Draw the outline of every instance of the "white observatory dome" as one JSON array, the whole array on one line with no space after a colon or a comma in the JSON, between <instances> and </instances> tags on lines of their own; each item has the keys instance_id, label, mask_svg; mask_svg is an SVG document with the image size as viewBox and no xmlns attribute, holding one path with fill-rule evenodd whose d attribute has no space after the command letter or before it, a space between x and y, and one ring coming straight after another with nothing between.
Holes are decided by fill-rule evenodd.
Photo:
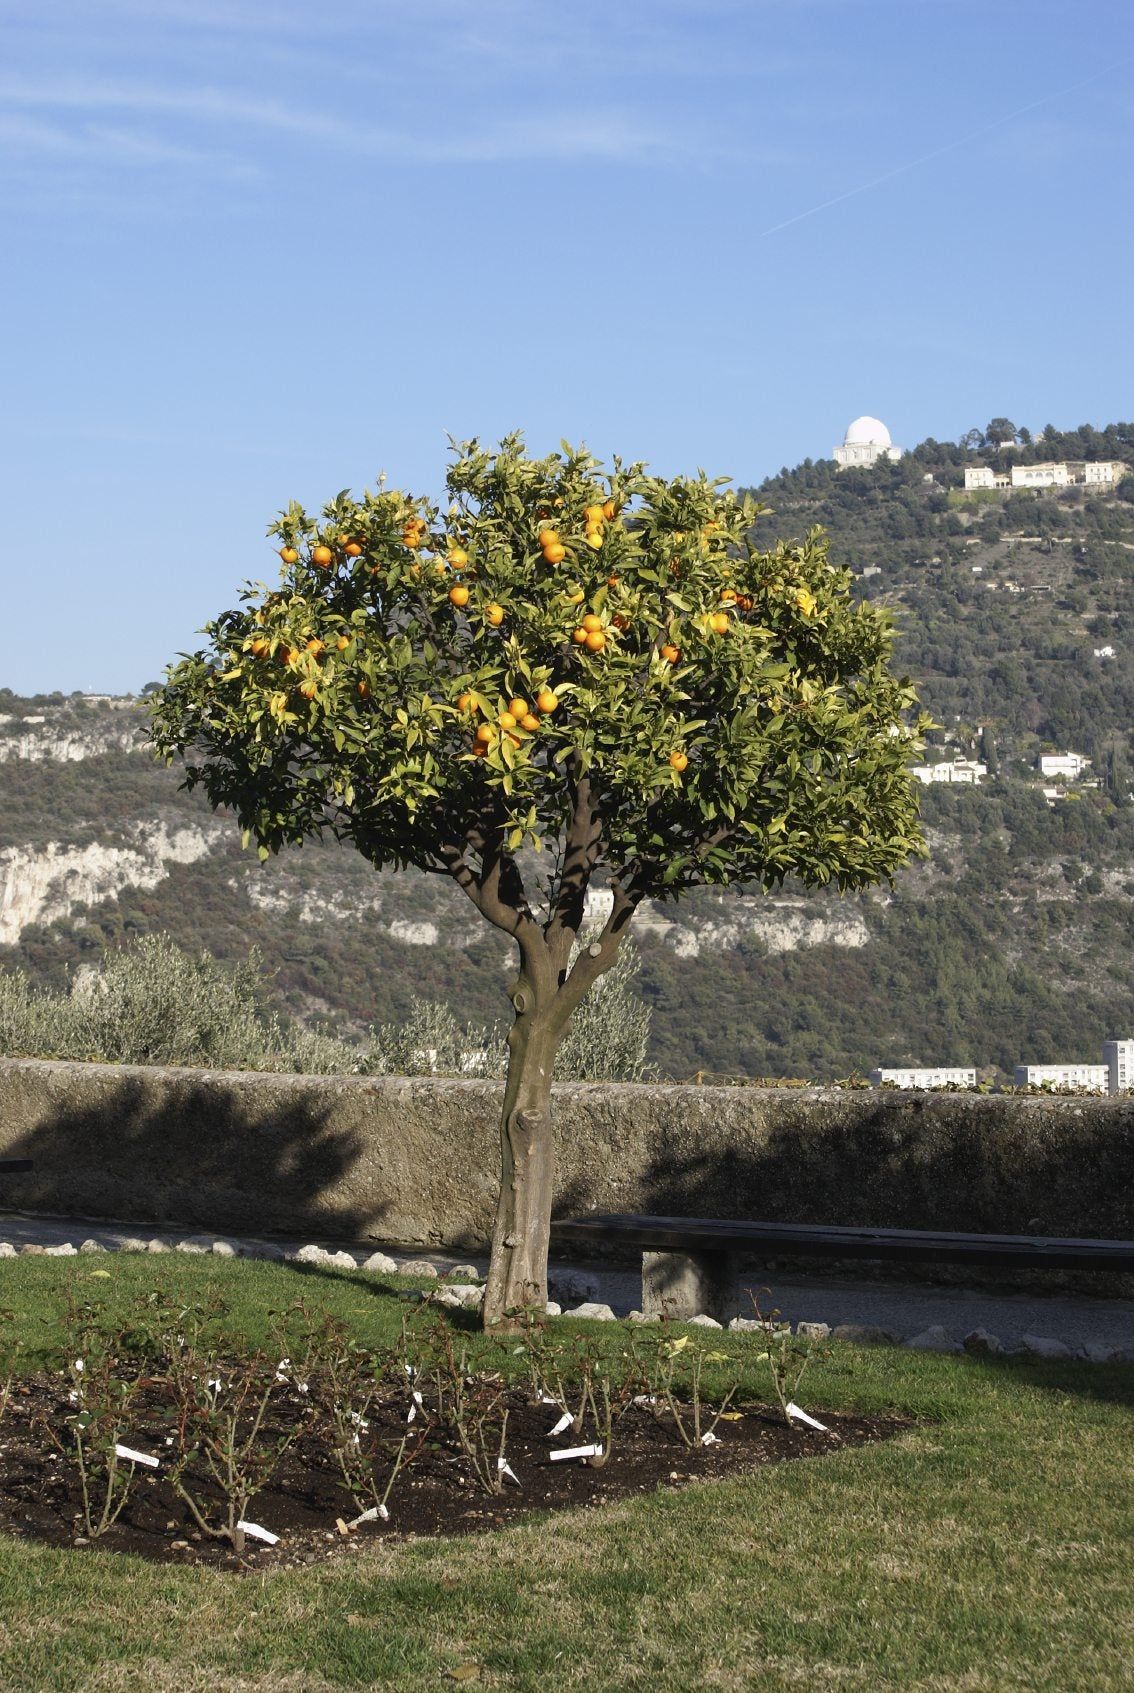
<instances>
[{"instance_id":1,"label":"white observatory dome","mask_svg":"<svg viewBox=\"0 0 1134 1693\"><path fill-rule=\"evenodd\" d=\"M844 446L875 446L881 448L889 448L892 444L890 433L884 424L876 418L864 415L856 419L849 425L844 438Z\"/></svg>"}]
</instances>

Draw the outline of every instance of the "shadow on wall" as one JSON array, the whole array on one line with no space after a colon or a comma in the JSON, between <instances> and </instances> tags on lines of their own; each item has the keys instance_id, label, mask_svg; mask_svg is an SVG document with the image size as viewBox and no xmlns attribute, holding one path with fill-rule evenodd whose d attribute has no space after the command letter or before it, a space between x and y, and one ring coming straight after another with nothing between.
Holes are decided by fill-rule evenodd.
<instances>
[{"instance_id":1,"label":"shadow on wall","mask_svg":"<svg viewBox=\"0 0 1134 1693\"><path fill-rule=\"evenodd\" d=\"M301 1103L281 1089L267 1100L186 1079L174 1090L155 1079L132 1076L109 1081L89 1103L48 1109L38 1124L4 1145L4 1156L34 1159L34 1172L0 1178L0 1205L46 1213L269 1233L296 1230L352 1239L371 1231L386 1210L384 1204L344 1201L342 1185L363 1151L360 1135L330 1126L331 1102L322 1105L309 1090Z\"/></svg>"},{"instance_id":2,"label":"shadow on wall","mask_svg":"<svg viewBox=\"0 0 1134 1693\"><path fill-rule=\"evenodd\" d=\"M1085 1113L1064 1101L908 1096L866 1098L852 1093L842 1100L772 1101L749 1125L705 1124L692 1136L684 1131L680 1103L675 1101L673 1117L658 1123L640 1171L632 1180L632 1202L616 1208L653 1214L795 1223L1126 1239L1134 1237L1134 1106ZM554 1209L557 1217L581 1216L594 1207L584 1171L565 1172Z\"/></svg>"}]
</instances>

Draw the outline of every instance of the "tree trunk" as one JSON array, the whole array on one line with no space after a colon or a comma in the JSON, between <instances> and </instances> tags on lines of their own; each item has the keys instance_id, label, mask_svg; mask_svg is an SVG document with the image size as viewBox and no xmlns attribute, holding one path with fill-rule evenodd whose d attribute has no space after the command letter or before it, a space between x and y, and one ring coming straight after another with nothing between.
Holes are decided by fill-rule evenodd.
<instances>
[{"instance_id":1,"label":"tree trunk","mask_svg":"<svg viewBox=\"0 0 1134 1693\"><path fill-rule=\"evenodd\" d=\"M518 1015L508 1038L509 1061L501 1125L502 1175L484 1303L484 1326L497 1332L521 1327L524 1306L543 1310L547 1297L547 1266L555 1158L551 1113L551 1078L560 1035L523 977L512 998Z\"/></svg>"}]
</instances>

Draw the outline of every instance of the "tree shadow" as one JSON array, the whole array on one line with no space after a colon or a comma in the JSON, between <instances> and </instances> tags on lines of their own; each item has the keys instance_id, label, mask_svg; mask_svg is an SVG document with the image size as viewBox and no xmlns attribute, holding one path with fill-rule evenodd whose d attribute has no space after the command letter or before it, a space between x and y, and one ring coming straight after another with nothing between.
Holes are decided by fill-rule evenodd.
<instances>
[{"instance_id":1,"label":"tree shadow","mask_svg":"<svg viewBox=\"0 0 1134 1693\"><path fill-rule=\"evenodd\" d=\"M365 1148L361 1134L331 1125L331 1102L321 1103L312 1089L298 1099L284 1090L223 1088L181 1073L175 1089L143 1074L107 1076L103 1087L85 1090L82 1103L49 1107L39 1122L4 1146L5 1155L33 1159L33 1171L0 1179L4 1206L46 1214L258 1234L301 1232L316 1237L358 1238L373 1232L389 1207L374 1186L374 1170L352 1176Z\"/></svg>"},{"instance_id":2,"label":"tree shadow","mask_svg":"<svg viewBox=\"0 0 1134 1693\"><path fill-rule=\"evenodd\" d=\"M917 1096L847 1095L846 1100L775 1099L744 1137L727 1137L706 1120L705 1100L696 1103L699 1146L689 1147L687 1095L707 1090L677 1089L659 1118L651 1155L641 1176L630 1181L630 1205L600 1204L598 1210L624 1208L649 1214L804 1224L1083 1238L1134 1239L1134 1135L1109 1112L1072 1118L1066 1111L1020 1110L1020 1100L928 1101ZM1053 1272L954 1267L939 1275L900 1265L911 1280L972 1283L1131 1297L1134 1277L1111 1271ZM586 1162L563 1146L555 1218L583 1217L596 1207ZM837 1262L861 1275L874 1275L870 1262L791 1256L791 1265L804 1273L830 1274Z\"/></svg>"},{"instance_id":3,"label":"tree shadow","mask_svg":"<svg viewBox=\"0 0 1134 1693\"><path fill-rule=\"evenodd\" d=\"M972 1366L980 1368L990 1375L1013 1376L1027 1386L1060 1395L1100 1403L1134 1407L1134 1364L1096 1364L1081 1360L1050 1360L1007 1354L1002 1356L983 1356L968 1360Z\"/></svg>"}]
</instances>

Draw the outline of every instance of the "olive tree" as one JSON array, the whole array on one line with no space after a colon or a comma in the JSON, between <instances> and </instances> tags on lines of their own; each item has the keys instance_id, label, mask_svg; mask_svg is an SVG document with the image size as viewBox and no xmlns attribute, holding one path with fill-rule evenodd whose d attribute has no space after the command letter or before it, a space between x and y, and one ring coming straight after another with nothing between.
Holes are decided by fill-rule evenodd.
<instances>
[{"instance_id":1,"label":"olive tree","mask_svg":"<svg viewBox=\"0 0 1134 1693\"><path fill-rule=\"evenodd\" d=\"M923 726L910 685L890 669L892 630L884 609L852 600L849 573L833 564L821 532L762 553L751 536L759 505L704 475L663 479L615 459L607 472L582 449L532 459L514 434L490 452L474 440L454 447L443 504L388 488L333 498L316 519L294 502L272 527L284 568L277 588L246 587L241 604L206 626L209 647L179 661L154 700L153 733L159 752L185 757L188 783L234 814L263 857L329 831L377 866L411 867L451 879L487 922L511 937L517 953L501 1131L502 1171L485 1302L485 1325L508 1325L527 1304L543 1304L554 1177L551 1086L556 1053L584 996L612 966L638 906L711 884L758 892L792 879L849 890L887 879L921 844L909 761ZM581 950L576 946L591 886L602 886L606 921Z\"/></svg>"}]
</instances>

